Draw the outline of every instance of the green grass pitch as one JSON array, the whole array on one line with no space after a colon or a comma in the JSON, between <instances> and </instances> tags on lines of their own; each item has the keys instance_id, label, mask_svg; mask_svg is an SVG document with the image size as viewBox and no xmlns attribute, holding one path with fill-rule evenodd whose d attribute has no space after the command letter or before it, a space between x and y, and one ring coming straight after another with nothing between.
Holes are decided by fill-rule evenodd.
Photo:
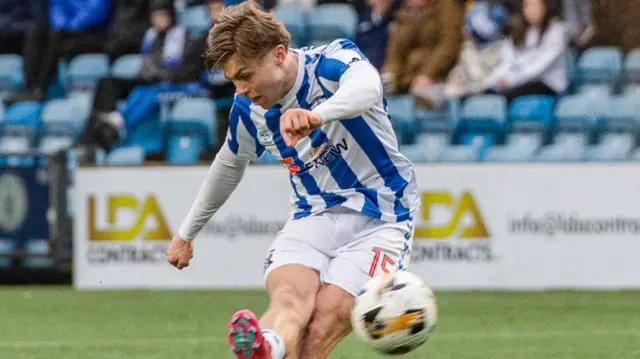
<instances>
[{"instance_id":1,"label":"green grass pitch","mask_svg":"<svg viewBox=\"0 0 640 359\"><path fill-rule=\"evenodd\" d=\"M227 320L239 308L250 308L261 314L267 303L267 298L262 291L128 291L76 292L68 287L0 287L0 358L86 359L161 358L214 359L234 358L226 345ZM493 292L436 292L439 302L439 325L429 341L415 352L398 358L415 359L547 359L613 359L640 358L640 292L573 292L560 291L537 293ZM334 352L330 358L345 359L384 358L375 354L351 334Z\"/></svg>"}]
</instances>

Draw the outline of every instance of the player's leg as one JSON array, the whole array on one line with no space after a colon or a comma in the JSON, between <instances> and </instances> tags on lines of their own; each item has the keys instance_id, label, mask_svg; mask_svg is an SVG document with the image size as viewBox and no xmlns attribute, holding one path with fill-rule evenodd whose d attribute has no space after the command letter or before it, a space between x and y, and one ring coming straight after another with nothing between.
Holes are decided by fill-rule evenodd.
<instances>
[{"instance_id":1,"label":"player's leg","mask_svg":"<svg viewBox=\"0 0 640 359\"><path fill-rule=\"evenodd\" d=\"M375 220L371 220L362 236L339 250L337 257L331 261L327 270L323 285L316 299L316 306L305 337L303 338L300 358L309 359L325 359L335 347L351 330L351 310L356 296L369 279L384 272L389 272L404 268L408 260L411 244L413 227L410 222L388 224Z\"/></svg>"},{"instance_id":2,"label":"player's leg","mask_svg":"<svg viewBox=\"0 0 640 359\"><path fill-rule=\"evenodd\" d=\"M240 359L260 359L265 358L282 359L285 354L287 359L299 359L300 341L314 309L317 294L320 288L320 276L328 265L329 257L310 243L319 243L331 234L325 229L331 225L324 216L316 216L288 222L270 249L265 264L266 287L270 297L270 303L267 310L259 320L250 311L239 311L232 319L230 327L230 344ZM323 233L319 228L325 228Z\"/></svg>"}]
</instances>

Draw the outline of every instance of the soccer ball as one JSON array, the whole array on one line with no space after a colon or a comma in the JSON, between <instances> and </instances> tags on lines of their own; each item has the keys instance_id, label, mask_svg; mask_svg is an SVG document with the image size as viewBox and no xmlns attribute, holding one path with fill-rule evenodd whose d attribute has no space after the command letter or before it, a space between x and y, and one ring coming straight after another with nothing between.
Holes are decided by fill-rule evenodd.
<instances>
[{"instance_id":1,"label":"soccer ball","mask_svg":"<svg viewBox=\"0 0 640 359\"><path fill-rule=\"evenodd\" d=\"M351 314L352 326L355 332L360 339L372 346L374 350L382 354L393 355L405 354L419 347L428 339L429 335L435 328L437 320L437 304L435 296L431 288L424 283L417 275L404 271L393 273L387 273L375 277L370 280L355 299L355 303Z\"/></svg>"}]
</instances>

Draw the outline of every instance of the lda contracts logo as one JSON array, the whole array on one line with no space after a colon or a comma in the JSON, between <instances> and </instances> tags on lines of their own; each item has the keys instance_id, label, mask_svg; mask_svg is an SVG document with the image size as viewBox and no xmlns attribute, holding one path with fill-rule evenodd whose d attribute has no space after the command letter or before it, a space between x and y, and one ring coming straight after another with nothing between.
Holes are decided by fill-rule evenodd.
<instances>
[{"instance_id":1,"label":"lda contracts logo","mask_svg":"<svg viewBox=\"0 0 640 359\"><path fill-rule=\"evenodd\" d=\"M129 194L110 194L101 198L91 195L87 197L88 220L88 238L89 242L88 261L93 264L130 263L153 263L166 261L166 250L168 243L172 236L164 214L155 196L151 195L140 197Z\"/></svg>"},{"instance_id":2,"label":"lda contracts logo","mask_svg":"<svg viewBox=\"0 0 640 359\"><path fill-rule=\"evenodd\" d=\"M493 260L489 230L477 200L471 192L465 191L458 193L453 193L445 191L424 191L422 195L422 210L420 222L416 224L414 247L412 253L412 260L425 261L452 261L475 262L488 262Z\"/></svg>"}]
</instances>

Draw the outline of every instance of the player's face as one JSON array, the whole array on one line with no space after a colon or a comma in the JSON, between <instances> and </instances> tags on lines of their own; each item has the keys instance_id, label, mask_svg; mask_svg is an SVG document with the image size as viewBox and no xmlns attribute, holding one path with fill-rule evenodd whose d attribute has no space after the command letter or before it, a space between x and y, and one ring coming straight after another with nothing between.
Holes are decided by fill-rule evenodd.
<instances>
[{"instance_id":1,"label":"player's face","mask_svg":"<svg viewBox=\"0 0 640 359\"><path fill-rule=\"evenodd\" d=\"M243 59L236 55L232 56L229 60L223 67L224 75L233 82L236 88L236 94L243 95L259 106L268 109L275 105L283 96L283 89L285 81L285 74L284 61L287 54L287 50L284 46L280 45L261 59L251 60Z\"/></svg>"},{"instance_id":2,"label":"player's face","mask_svg":"<svg viewBox=\"0 0 640 359\"><path fill-rule=\"evenodd\" d=\"M544 0L523 0L523 13L527 23L531 25L536 26L540 25L543 21L545 17L546 13L546 5Z\"/></svg>"}]
</instances>

